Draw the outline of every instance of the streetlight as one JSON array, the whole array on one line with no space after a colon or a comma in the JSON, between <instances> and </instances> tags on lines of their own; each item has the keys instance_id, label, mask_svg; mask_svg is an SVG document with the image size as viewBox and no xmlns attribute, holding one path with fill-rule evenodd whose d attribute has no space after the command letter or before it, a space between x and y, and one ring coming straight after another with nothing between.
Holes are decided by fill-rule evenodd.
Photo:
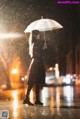
<instances>
[{"instance_id":1,"label":"streetlight","mask_svg":"<svg viewBox=\"0 0 80 119\"><path fill-rule=\"evenodd\" d=\"M18 68L13 68L11 71L11 83L13 88L18 88L20 84L19 83L20 79L20 75L19 70Z\"/></svg>"},{"instance_id":2,"label":"streetlight","mask_svg":"<svg viewBox=\"0 0 80 119\"><path fill-rule=\"evenodd\" d=\"M18 69L14 68L11 72L13 74L18 74Z\"/></svg>"}]
</instances>

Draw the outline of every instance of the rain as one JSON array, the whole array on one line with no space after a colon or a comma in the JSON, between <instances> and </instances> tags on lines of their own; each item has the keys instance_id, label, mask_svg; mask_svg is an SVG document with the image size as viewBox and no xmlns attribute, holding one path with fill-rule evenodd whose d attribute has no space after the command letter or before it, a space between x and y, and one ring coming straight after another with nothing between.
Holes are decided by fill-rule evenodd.
<instances>
[{"instance_id":1,"label":"rain","mask_svg":"<svg viewBox=\"0 0 80 119\"><path fill-rule=\"evenodd\" d=\"M23 119L27 118L28 119L52 119L56 118L65 119L69 118L70 119L76 119L80 118L80 93L79 89L80 84L78 78L79 77L74 78L72 77L73 75L67 75L67 71L73 74L76 76L74 70L77 69L78 75L80 73L80 69L79 72L77 66L79 67L77 63L75 67L77 68L73 67L72 66L73 60L77 60L78 63L80 63L79 52L75 53L71 49L77 50L80 49L80 47L73 47L78 43L80 31L80 6L78 5L59 5L57 0L4 0L0 0L0 113L2 109L3 110L8 110L9 112L10 119ZM28 70L31 60L31 59L29 55L29 37L30 33L24 33L25 30L29 24L36 20L42 19L40 18L42 17L46 19L48 19L47 18L55 20L60 23L63 27L64 28L52 31L46 31L45 33L47 45L48 48L44 54L43 60L45 68L46 74L46 82L49 83L44 85L40 92L40 100L45 104L42 106L36 106L32 107L25 105L23 105L23 100L25 97L25 95L27 87L27 78ZM57 82L55 75L56 63L60 64L59 65L59 71L61 77L60 78L59 82ZM35 93L34 88L33 88L30 95L30 99L34 104L35 98ZM71 55L72 51L77 57L72 60L70 60L68 65L65 63L69 60L65 57L73 56ZM72 72L70 72L71 68L72 68ZM43 34L41 37L43 38Z\"/></svg>"}]
</instances>

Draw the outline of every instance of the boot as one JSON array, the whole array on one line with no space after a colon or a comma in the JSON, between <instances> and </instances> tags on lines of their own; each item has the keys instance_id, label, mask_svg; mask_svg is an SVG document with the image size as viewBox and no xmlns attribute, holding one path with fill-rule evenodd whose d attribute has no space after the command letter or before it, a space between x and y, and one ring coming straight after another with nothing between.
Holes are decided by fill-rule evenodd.
<instances>
[{"instance_id":1,"label":"boot","mask_svg":"<svg viewBox=\"0 0 80 119\"><path fill-rule=\"evenodd\" d=\"M30 99L25 99L23 102L23 104L27 104L31 106L34 106L34 104L33 104L28 100Z\"/></svg>"},{"instance_id":2,"label":"boot","mask_svg":"<svg viewBox=\"0 0 80 119\"><path fill-rule=\"evenodd\" d=\"M36 100L35 103L35 105L43 105L43 103L38 100Z\"/></svg>"}]
</instances>

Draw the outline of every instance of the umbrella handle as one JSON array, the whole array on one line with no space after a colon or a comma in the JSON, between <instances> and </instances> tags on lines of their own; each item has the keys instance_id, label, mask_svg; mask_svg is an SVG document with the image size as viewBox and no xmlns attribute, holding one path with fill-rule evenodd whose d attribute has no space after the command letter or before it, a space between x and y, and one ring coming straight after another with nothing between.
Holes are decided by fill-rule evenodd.
<instances>
[{"instance_id":1,"label":"umbrella handle","mask_svg":"<svg viewBox=\"0 0 80 119\"><path fill-rule=\"evenodd\" d=\"M47 45L46 40L45 32L43 32L44 34L44 45L43 49L47 49Z\"/></svg>"}]
</instances>

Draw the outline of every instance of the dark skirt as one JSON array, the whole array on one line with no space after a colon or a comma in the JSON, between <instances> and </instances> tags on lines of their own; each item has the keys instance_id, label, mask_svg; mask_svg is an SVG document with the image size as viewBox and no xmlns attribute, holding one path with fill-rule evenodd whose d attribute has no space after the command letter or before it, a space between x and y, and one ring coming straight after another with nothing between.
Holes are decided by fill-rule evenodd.
<instances>
[{"instance_id":1,"label":"dark skirt","mask_svg":"<svg viewBox=\"0 0 80 119\"><path fill-rule=\"evenodd\" d=\"M42 60L43 59L35 59L33 58L30 65L28 74L28 78L27 83L30 84L37 84L37 85L41 84L45 84L45 71L44 66Z\"/></svg>"}]
</instances>

